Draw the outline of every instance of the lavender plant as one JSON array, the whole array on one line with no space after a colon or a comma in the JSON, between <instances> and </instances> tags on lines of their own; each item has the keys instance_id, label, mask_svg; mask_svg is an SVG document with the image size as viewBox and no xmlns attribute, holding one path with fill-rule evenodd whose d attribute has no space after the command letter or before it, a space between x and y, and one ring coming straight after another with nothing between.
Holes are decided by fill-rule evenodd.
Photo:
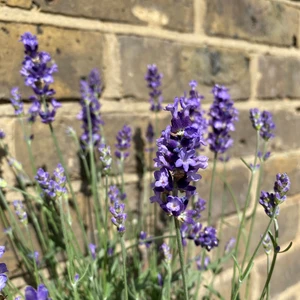
<instances>
[{"instance_id":1,"label":"lavender plant","mask_svg":"<svg viewBox=\"0 0 300 300\"><path fill-rule=\"evenodd\" d=\"M165 110L171 114L170 124L159 133L158 112L163 113L161 80L163 76L155 65L149 65L145 77L149 91L151 108L156 117L155 128L150 122L145 133L150 164L144 167L143 215L137 226L132 213L134 199L127 190L124 163L131 154L132 130L131 125L126 125L117 133L115 145L111 145L104 132L105 125L102 121L100 99L102 88L99 70L93 69L87 78L80 81L81 98L79 119L83 132L78 136L75 130L70 128L68 132L77 147L84 171L83 183L86 196L82 204L88 211L86 218L80 209L68 169L53 126L57 110L62 104L54 99L55 92L51 87L58 68L48 53L39 50L38 38L30 33L25 33L20 37L26 51L21 70L25 85L33 90L32 104L26 113L18 87L11 90L11 103L22 128L31 164L32 177L13 156L7 144L5 131L0 130L0 143L4 156L16 179L16 183L7 183L4 178L0 180L0 218L8 243L0 248L0 258L6 251L14 255L18 268L26 283L26 289L19 290L14 284L13 274L8 269L5 263L0 263L0 298L33 300L64 299L198 299L201 291L204 299L223 298L214 285L215 279L222 270L223 264L231 259L234 263L231 293L231 299L248 299L249 275L259 249L263 247L267 255L267 275L260 299L270 299L272 294L270 282L275 269L277 256L289 250L292 244L282 251L279 245L279 207L286 201L290 186L290 180L287 174L277 173L273 191L261 191L264 165L270 154L267 150L268 141L274 137L275 126L270 112L257 109L250 110L250 121L257 135L257 144L253 162L249 163L242 159L251 174L244 209L240 208L231 186L226 179L227 150L234 144L230 133L235 129L238 114L227 88L215 84L213 89L214 101L207 114L202 108L202 97L197 90L197 81L191 80L189 86L189 92L180 97L175 97L173 103L166 105ZM32 144L36 142L32 134L32 127L38 117L48 126L58 157L54 171L37 165L32 152ZM229 191L237 211L239 226L238 235L230 239L224 249L219 247L223 229L227 190ZM219 176L224 182L221 223L217 231L212 218L212 208L216 203L213 192L215 176ZM259 208L264 210L269 223L262 231L259 241L253 253L249 253L249 245L256 234L253 230ZM212 167L211 187L208 202L203 199L197 183L207 167ZM249 218L246 218L255 173L259 173L255 195L255 202ZM215 158L211 164L207 156L200 154L208 144ZM222 159L224 170L222 174L215 175L218 157ZM238 256L242 234L246 242L246 251ZM12 191L19 196L11 202L7 199L8 191ZM155 175L150 187L146 179L146 172ZM154 216L146 217L152 211L146 207L148 202L154 205ZM240 288L246 282L246 296L241 296ZM164 229L158 234L158 220L162 221ZM205 276L212 272L208 283ZM155 148L156 152L153 162L152 157ZM120 172L114 172L115 165ZM115 150L115 158L110 154ZM206 203L208 207L206 220Z\"/></svg>"}]
</instances>

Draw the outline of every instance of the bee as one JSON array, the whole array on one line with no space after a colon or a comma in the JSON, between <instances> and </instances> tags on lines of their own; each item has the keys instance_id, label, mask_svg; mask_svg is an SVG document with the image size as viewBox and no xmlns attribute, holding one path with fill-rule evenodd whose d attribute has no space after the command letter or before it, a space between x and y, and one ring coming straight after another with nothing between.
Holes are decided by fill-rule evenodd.
<instances>
[{"instance_id":1,"label":"bee","mask_svg":"<svg viewBox=\"0 0 300 300\"><path fill-rule=\"evenodd\" d=\"M4 300L7 299L8 295L0 295L0 300Z\"/></svg>"}]
</instances>

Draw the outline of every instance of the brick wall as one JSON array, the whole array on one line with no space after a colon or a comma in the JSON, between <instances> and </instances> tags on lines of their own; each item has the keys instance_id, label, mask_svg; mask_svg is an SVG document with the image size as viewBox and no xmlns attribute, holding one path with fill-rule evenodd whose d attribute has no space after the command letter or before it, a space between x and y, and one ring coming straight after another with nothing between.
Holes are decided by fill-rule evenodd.
<instances>
[{"instance_id":1,"label":"brick wall","mask_svg":"<svg viewBox=\"0 0 300 300\"><path fill-rule=\"evenodd\" d=\"M299 258L299 205L300 189L299 183L300 109L300 26L299 22L300 5L299 1L283 0L151 0L0 0L0 126L6 131L11 151L23 164L26 170L30 171L20 128L13 118L13 111L8 102L10 88L17 85L23 86L19 72L23 49L18 40L23 31L30 31L38 36L42 48L50 52L59 66L59 72L55 79L55 88L59 99L65 103L59 111L55 124L73 180L79 180L80 170L75 151L65 134L66 126L73 126L79 134L81 128L75 118L80 109L78 103L79 98L78 83L80 76L87 75L91 68L96 67L101 70L105 88L102 99L102 108L108 142L113 146L115 133L125 123L132 124L135 133L144 132L150 117L144 75L147 63L156 63L163 74L163 91L166 103L186 90L189 80L196 79L199 84L199 89L205 97L204 103L207 108L212 100L210 89L215 82L228 86L240 112L240 121L234 134L235 144L229 153L233 156L229 164L228 179L235 189L242 206L244 202L249 174L239 160L240 155L247 158L254 152L254 133L248 119L249 108L256 107L272 111L277 126L276 137L270 144L272 157L267 164L263 185L265 189L271 188L277 172L286 172L291 176L292 186L289 200L282 207L279 221L282 247L292 240L295 246L285 255L280 255L272 283L273 299L299 299ZM37 122L33 129L35 136L33 151L39 165L46 162L52 168L58 161L46 127ZM265 259L263 255L256 261L254 268L252 298L257 300L265 274ZM127 164L128 192L135 196L135 185L138 181L134 154ZM230 202L226 210L228 227L224 235L229 238L235 231L237 222L233 206ZM207 199L208 191L207 185L211 170L207 170L199 187L199 194ZM217 218L221 212L219 202L221 190L217 181L213 216ZM231 277L229 268L216 280L223 291ZM267 219L260 209L256 232L261 234ZM168 123L168 114L161 113L161 123L162 128ZM20 89L25 98L29 96L29 89ZM7 168L3 162L2 170L9 179Z\"/></svg>"}]
</instances>

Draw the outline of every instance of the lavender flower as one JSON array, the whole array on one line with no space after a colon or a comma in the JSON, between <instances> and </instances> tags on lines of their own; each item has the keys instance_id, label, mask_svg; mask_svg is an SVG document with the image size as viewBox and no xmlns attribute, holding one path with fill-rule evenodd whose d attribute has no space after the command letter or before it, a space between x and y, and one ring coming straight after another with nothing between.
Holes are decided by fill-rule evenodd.
<instances>
[{"instance_id":1,"label":"lavender flower","mask_svg":"<svg viewBox=\"0 0 300 300\"><path fill-rule=\"evenodd\" d=\"M161 89L160 91L161 81L163 75L158 72L158 67L154 64L147 66L147 72L145 76L145 80L147 81L147 85L150 91L149 92L150 99L149 100L151 107L150 105L150 110L153 111L158 112L162 110L162 105L163 98L161 95Z\"/></svg>"},{"instance_id":2,"label":"lavender flower","mask_svg":"<svg viewBox=\"0 0 300 300\"><path fill-rule=\"evenodd\" d=\"M160 248L163 254L164 259L167 264L170 264L172 259L172 254L170 253L170 249L168 245L165 243L163 243Z\"/></svg>"},{"instance_id":3,"label":"lavender flower","mask_svg":"<svg viewBox=\"0 0 300 300\"><path fill-rule=\"evenodd\" d=\"M113 205L113 206L110 207L110 211L113 216L111 219L112 223L116 226L118 231L121 234L119 235L123 235L125 231L125 221L127 217L127 215L128 214L124 213L125 208L125 204L123 203L120 204L119 201L115 201Z\"/></svg>"},{"instance_id":4,"label":"lavender flower","mask_svg":"<svg viewBox=\"0 0 300 300\"><path fill-rule=\"evenodd\" d=\"M153 125L150 123L149 123L147 128L146 135L147 140L148 144L152 144L154 140L155 135Z\"/></svg>"},{"instance_id":5,"label":"lavender flower","mask_svg":"<svg viewBox=\"0 0 300 300\"><path fill-rule=\"evenodd\" d=\"M163 278L161 274L159 272L157 275L158 285L162 287L163 285Z\"/></svg>"},{"instance_id":6,"label":"lavender flower","mask_svg":"<svg viewBox=\"0 0 300 300\"><path fill-rule=\"evenodd\" d=\"M253 128L258 131L259 131L261 137L266 141L270 140L269 139L274 137L274 135L271 131L275 129L275 125L272 118L272 114L268 111L263 111L262 113L259 109L255 108L254 109L250 109L250 119L252 123Z\"/></svg>"},{"instance_id":7,"label":"lavender flower","mask_svg":"<svg viewBox=\"0 0 300 300\"><path fill-rule=\"evenodd\" d=\"M74 277L74 282L77 283L80 277L78 273L76 273Z\"/></svg>"},{"instance_id":8,"label":"lavender flower","mask_svg":"<svg viewBox=\"0 0 300 300\"><path fill-rule=\"evenodd\" d=\"M141 231L139 236L140 242L140 244L143 244L147 247L145 248L149 248L151 246L152 242L151 240L149 241L145 241L147 238L147 233L143 231Z\"/></svg>"},{"instance_id":9,"label":"lavender flower","mask_svg":"<svg viewBox=\"0 0 300 300\"><path fill-rule=\"evenodd\" d=\"M25 79L25 85L31 87L35 94L30 97L32 104L29 110L30 116L29 120L33 122L39 114L43 123L50 123L54 121L56 110L62 105L53 98L55 91L49 87L54 82L53 75L58 70L57 65L53 63L49 66L52 60L49 53L42 51L38 51L38 42L36 37L30 33L28 31L22 35L20 40L24 45L25 51L25 55L20 73ZM42 105L40 101L43 101Z\"/></svg>"},{"instance_id":10,"label":"lavender flower","mask_svg":"<svg viewBox=\"0 0 300 300\"><path fill-rule=\"evenodd\" d=\"M22 224L26 225L28 224L28 220L27 213L24 209L24 207L23 203L19 200L15 200L14 199L13 204L16 214L18 217L21 223L24 223Z\"/></svg>"},{"instance_id":11,"label":"lavender flower","mask_svg":"<svg viewBox=\"0 0 300 300\"><path fill-rule=\"evenodd\" d=\"M210 258L207 256L205 257L203 263L202 261L202 257L200 256L199 255L196 259L197 268L200 272L202 270L207 270L208 268L209 263L210 265Z\"/></svg>"},{"instance_id":12,"label":"lavender flower","mask_svg":"<svg viewBox=\"0 0 300 300\"><path fill-rule=\"evenodd\" d=\"M290 188L290 180L286 173L281 174L279 172L276 176L276 180L274 186L274 193L271 193L263 191L262 190L259 202L264 208L266 214L270 217L272 217L275 213L275 217L279 215L279 205L283 203L286 199L286 195Z\"/></svg>"},{"instance_id":13,"label":"lavender flower","mask_svg":"<svg viewBox=\"0 0 300 300\"><path fill-rule=\"evenodd\" d=\"M228 254L234 246L236 242L236 239L235 238L231 238L226 244L224 250L225 254Z\"/></svg>"},{"instance_id":14,"label":"lavender flower","mask_svg":"<svg viewBox=\"0 0 300 300\"><path fill-rule=\"evenodd\" d=\"M264 161L268 160L269 156L270 158L271 152L267 151L269 152L267 152L263 155L264 154L260 151L258 151L258 154L257 154L259 158L263 161Z\"/></svg>"},{"instance_id":15,"label":"lavender flower","mask_svg":"<svg viewBox=\"0 0 300 300\"><path fill-rule=\"evenodd\" d=\"M7 279L7 275L5 273L9 272L8 271L7 267L5 263L0 263L0 291L3 290L6 285ZM0 246L0 258L2 257L5 252L5 246Z\"/></svg>"},{"instance_id":16,"label":"lavender flower","mask_svg":"<svg viewBox=\"0 0 300 300\"><path fill-rule=\"evenodd\" d=\"M197 219L201 218L201 214L206 208L206 201L203 199L199 197L197 198L195 199L197 199L194 203L194 209L196 213L196 217Z\"/></svg>"},{"instance_id":17,"label":"lavender flower","mask_svg":"<svg viewBox=\"0 0 300 300\"><path fill-rule=\"evenodd\" d=\"M189 200L195 193L195 187L190 184L193 181L197 181L202 177L197 173L199 169L205 169L208 164L207 156L197 155L196 150L204 143L201 128L190 118L190 107L175 97L174 104L166 106L166 110L170 111L172 115L171 126L169 126L163 131L161 136L157 141L158 150L156 154L154 167L161 168L154 173L155 181L153 184L153 188L155 195L150 198L151 202L157 202L166 213L175 217L184 222L193 223L193 218L197 212L193 210L186 211ZM177 196L171 195L174 189L179 190L185 196ZM182 109L180 112L178 109L179 102Z\"/></svg>"},{"instance_id":18,"label":"lavender flower","mask_svg":"<svg viewBox=\"0 0 300 300\"><path fill-rule=\"evenodd\" d=\"M40 284L37 289L36 291L33 287L29 286L25 289L25 300L46 300L50 299L48 296L48 289L44 286L46 285Z\"/></svg>"},{"instance_id":19,"label":"lavender flower","mask_svg":"<svg viewBox=\"0 0 300 300\"><path fill-rule=\"evenodd\" d=\"M203 231L200 232L194 240L196 245L198 246L199 244L202 248L206 248L208 252L209 251L215 247L217 247L219 242L216 236L216 229L212 227L205 227Z\"/></svg>"},{"instance_id":20,"label":"lavender flower","mask_svg":"<svg viewBox=\"0 0 300 300\"><path fill-rule=\"evenodd\" d=\"M89 248L91 255L94 260L96 259L96 247L97 249L96 245L91 243L90 245L89 243Z\"/></svg>"},{"instance_id":21,"label":"lavender flower","mask_svg":"<svg viewBox=\"0 0 300 300\"><path fill-rule=\"evenodd\" d=\"M15 110L15 115L19 115L23 114L23 101L22 103L18 87L13 87L11 91L12 98L10 100L12 105Z\"/></svg>"},{"instance_id":22,"label":"lavender flower","mask_svg":"<svg viewBox=\"0 0 300 300\"><path fill-rule=\"evenodd\" d=\"M38 266L39 264L39 253L38 251L34 251L33 253L28 254L28 257L34 260L35 260L36 265Z\"/></svg>"},{"instance_id":23,"label":"lavender flower","mask_svg":"<svg viewBox=\"0 0 300 300\"><path fill-rule=\"evenodd\" d=\"M56 169L54 170L53 175L53 179L51 179L50 175L47 171L46 173L41 167L37 172L37 176L36 174L35 178L43 191L43 194L53 200L57 200L60 197L67 194L67 190L65 186L66 184L66 178L64 174L64 170L61 164L58 164Z\"/></svg>"},{"instance_id":24,"label":"lavender flower","mask_svg":"<svg viewBox=\"0 0 300 300\"><path fill-rule=\"evenodd\" d=\"M198 126L199 129L202 133L204 136L207 132L208 128L208 120L206 120L205 115L205 111L201 108L201 103L204 97L200 95L199 94L196 89L197 85L197 81L193 80L189 83L190 86L189 97L184 97L179 100L182 102L183 107L188 107L190 112L190 116L194 123L194 126Z\"/></svg>"},{"instance_id":25,"label":"lavender flower","mask_svg":"<svg viewBox=\"0 0 300 300\"><path fill-rule=\"evenodd\" d=\"M4 133L3 129L0 129L0 140L3 140L6 136L5 131Z\"/></svg>"},{"instance_id":26,"label":"lavender flower","mask_svg":"<svg viewBox=\"0 0 300 300\"><path fill-rule=\"evenodd\" d=\"M116 157L120 159L121 160L123 160L129 156L129 152L127 150L130 148L131 144L132 132L130 127L126 125L124 125L122 129L118 132L117 137L116 135L117 142L115 145L117 149L115 152Z\"/></svg>"},{"instance_id":27,"label":"lavender flower","mask_svg":"<svg viewBox=\"0 0 300 300\"><path fill-rule=\"evenodd\" d=\"M111 168L111 166L112 160L110 147L103 144L102 143L98 149L100 154L100 160L102 163L103 170L104 174L108 174L110 172Z\"/></svg>"},{"instance_id":28,"label":"lavender flower","mask_svg":"<svg viewBox=\"0 0 300 300\"><path fill-rule=\"evenodd\" d=\"M122 201L126 198L126 194L125 193L121 193L117 186L115 185L110 185L108 189L108 198L110 199L110 203L113 205L115 202Z\"/></svg>"},{"instance_id":29,"label":"lavender flower","mask_svg":"<svg viewBox=\"0 0 300 300\"><path fill-rule=\"evenodd\" d=\"M209 113L210 119L209 124L212 129L208 136L208 142L210 146L210 150L216 153L223 153L229 149L233 143L232 137L231 139L229 132L235 130L234 122L238 120L238 114L237 110L233 106L234 104L229 95L228 89L223 86L215 85L212 91L214 97L214 101L210 109Z\"/></svg>"},{"instance_id":30,"label":"lavender flower","mask_svg":"<svg viewBox=\"0 0 300 300\"><path fill-rule=\"evenodd\" d=\"M104 123L101 117L100 112L101 105L99 101L99 98L101 94L101 81L100 76L98 70L95 69L91 71L87 80L81 80L80 83L82 100L80 102L82 109L78 115L78 119L82 121L82 125L83 133L80 138L84 148L88 147L91 143L92 146L98 146L101 140L100 131L101 127ZM89 130L89 118L91 123L91 136ZM93 139L90 141L91 137Z\"/></svg>"}]
</instances>

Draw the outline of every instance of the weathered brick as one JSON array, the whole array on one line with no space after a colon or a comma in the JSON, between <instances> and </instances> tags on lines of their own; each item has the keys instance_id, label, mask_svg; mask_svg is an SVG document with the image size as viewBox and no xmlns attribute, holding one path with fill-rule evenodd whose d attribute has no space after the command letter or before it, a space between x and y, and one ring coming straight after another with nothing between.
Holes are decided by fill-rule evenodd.
<instances>
[{"instance_id":1,"label":"weathered brick","mask_svg":"<svg viewBox=\"0 0 300 300\"><path fill-rule=\"evenodd\" d=\"M276 265L275 266L270 285L271 287L271 300L277 296L284 291L295 284L299 282L299 276L300 260L298 259L300 250L299 243L295 243L292 247L287 253L279 254L277 257ZM261 261L258 266L259 276L256 281L256 283L259 287L261 292L266 279L266 261ZM284 297L279 299L285 299Z\"/></svg>"},{"instance_id":2,"label":"weathered brick","mask_svg":"<svg viewBox=\"0 0 300 300\"><path fill-rule=\"evenodd\" d=\"M244 207L249 177L249 171L242 166L232 166L230 163L226 168L226 174L225 176L226 180L230 185L241 208ZM222 200L224 188L223 180L224 176L222 172L223 167L221 163L219 163L215 179L213 196L212 205L212 217L215 221L221 215L222 209ZM212 173L212 169L201 171L202 178L197 185L197 191L200 197L208 201L210 192L210 185ZM227 215L236 211L235 207L234 202L227 188L226 190L225 195L225 203L226 203L224 212L226 216ZM212 161L208 164L212 167ZM206 213L204 215L206 218Z\"/></svg>"},{"instance_id":3,"label":"weathered brick","mask_svg":"<svg viewBox=\"0 0 300 300\"><path fill-rule=\"evenodd\" d=\"M152 38L147 38L124 36L119 37L121 60L121 76L124 96L133 97L140 99L148 98L148 92L144 78L144 75L148 64L156 63L159 69L163 74L163 96L169 101L176 96L180 96L189 89L188 82L193 79L197 80L199 84L199 91L207 96L207 99L211 99L211 90L214 83L224 84L230 88L233 99L248 99L250 92L249 63L249 58L241 52L207 47L201 47L189 46L178 43L160 40Z\"/></svg>"},{"instance_id":4,"label":"weathered brick","mask_svg":"<svg viewBox=\"0 0 300 300\"><path fill-rule=\"evenodd\" d=\"M271 1L259 0L230 0L225 2L218 0L206 0L207 10L205 24L206 34L237 39L243 39L255 42L263 43L286 46L292 46L297 43L298 29L298 15L296 10L281 3Z\"/></svg>"},{"instance_id":5,"label":"weathered brick","mask_svg":"<svg viewBox=\"0 0 300 300\"><path fill-rule=\"evenodd\" d=\"M300 148L300 133L298 129L300 125L300 121L297 109L294 112L293 109L285 110L275 108L271 108L267 108L273 115L273 119L276 125L275 133L275 137L268 142L268 148L272 153L288 151ZM236 130L232 134L234 141L233 147L229 152L231 155L239 157L249 155L254 155L256 140L256 133L251 124L249 117L249 109L239 109L239 120L236 124ZM261 107L259 108L262 110L265 108Z\"/></svg>"},{"instance_id":6,"label":"weathered brick","mask_svg":"<svg viewBox=\"0 0 300 300\"><path fill-rule=\"evenodd\" d=\"M0 98L9 98L10 94L10 89L14 86L20 86L23 97L27 97L33 93L28 87L24 88L23 78L20 76L19 72L23 58L23 46L19 41L21 34L27 31L37 35L41 49L49 52L54 60L58 64L59 72L55 74L55 82L52 87L57 91L57 98L70 98L79 96L79 78L88 74L92 68L96 67L102 69L102 53L103 35L93 32L89 32L74 30L68 30L45 26L35 26L22 24L8 23L0 23L0 44L5 46L1 47L0 56L1 65L0 76Z\"/></svg>"},{"instance_id":7,"label":"weathered brick","mask_svg":"<svg viewBox=\"0 0 300 300\"><path fill-rule=\"evenodd\" d=\"M106 138L106 143L111 146L114 155L116 139L115 138L118 131L122 128L125 123L132 127L133 136L133 140L130 152L130 157L126 160L125 167L125 172L136 172L137 168L141 168L139 160L136 156L137 152L142 150L144 146L145 136L146 129L150 120L149 114L135 114L130 113L126 114L103 114L103 118L105 124L104 130ZM57 116L53 125L68 168L72 179L80 178L80 165L77 153L77 149L71 138L67 136L66 129L70 126L74 128L79 136L82 134L81 123L76 117L80 110L80 104L70 104L64 103L63 107L58 110ZM55 149L49 130L48 125L42 124L39 120L32 126L32 131L34 135L34 139L32 143L33 153L37 167L45 165L52 171L60 160ZM27 154L27 149L19 123L15 130L16 157L23 165L25 170L30 174L32 174L30 162L29 158ZM161 120L159 128L164 129L169 119L169 114L165 114ZM154 119L151 123L154 124Z\"/></svg>"},{"instance_id":8,"label":"weathered brick","mask_svg":"<svg viewBox=\"0 0 300 300\"><path fill-rule=\"evenodd\" d=\"M261 74L259 82L258 81L257 96L260 98L300 98L300 88L299 84L300 78L300 59L295 57L285 57L265 56L261 56L258 61L259 65L259 71Z\"/></svg>"},{"instance_id":9,"label":"weathered brick","mask_svg":"<svg viewBox=\"0 0 300 300\"><path fill-rule=\"evenodd\" d=\"M294 195L300 192L300 186L296 183L298 183L300 179L300 175L299 154L297 153L284 153L286 154L275 155L268 160L265 165L264 170L264 175L262 183L262 188L265 190L269 190L273 189L274 182L276 178L275 178L277 173L287 173L291 181L291 187L288 195Z\"/></svg>"},{"instance_id":10,"label":"weathered brick","mask_svg":"<svg viewBox=\"0 0 300 300\"><path fill-rule=\"evenodd\" d=\"M52 1L38 0L36 1L40 6L42 11L52 12L57 13L80 17L85 17L97 19L104 21L144 25L148 24L163 26L167 28L180 31L191 32L193 29L193 0L185 0L181 1L173 0L154 1L148 0L114 0L116 1L104 0L100 1L92 0L85 2L78 0L64 0Z\"/></svg>"},{"instance_id":11,"label":"weathered brick","mask_svg":"<svg viewBox=\"0 0 300 300\"><path fill-rule=\"evenodd\" d=\"M32 4L32 0L6 0L6 4L9 6L25 8L30 8Z\"/></svg>"},{"instance_id":12,"label":"weathered brick","mask_svg":"<svg viewBox=\"0 0 300 300\"><path fill-rule=\"evenodd\" d=\"M280 244L287 244L293 241L293 244L297 238L299 234L300 224L299 218L300 214L300 204L298 199L290 199L288 198L286 202L280 206L280 213L278 217L278 221L280 228L280 239ZM260 240L260 235L263 233L269 222L269 217L266 215L262 206L258 204L256 218L253 229L252 239L248 254L252 254ZM262 246L257 255L264 255L264 251ZM249 230L249 226L250 222L248 222L247 230Z\"/></svg>"}]
</instances>

